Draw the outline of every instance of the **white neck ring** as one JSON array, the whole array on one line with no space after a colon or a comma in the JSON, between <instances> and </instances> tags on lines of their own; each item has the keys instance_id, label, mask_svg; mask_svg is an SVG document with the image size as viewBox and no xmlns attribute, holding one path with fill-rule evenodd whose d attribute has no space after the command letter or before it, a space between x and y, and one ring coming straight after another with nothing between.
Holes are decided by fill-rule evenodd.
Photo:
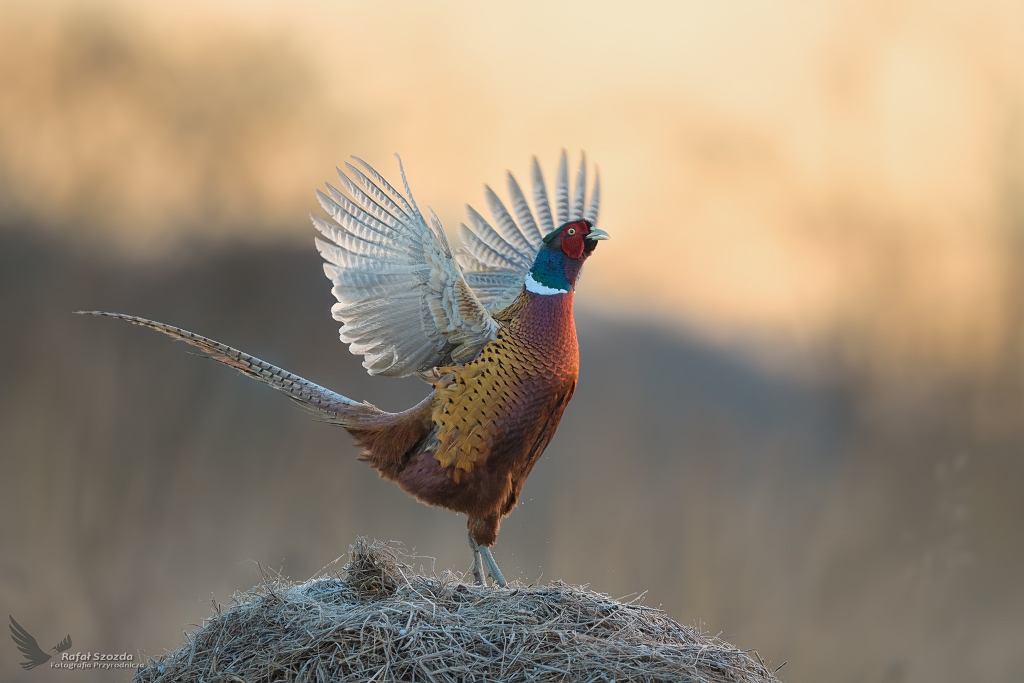
<instances>
[{"instance_id":1,"label":"white neck ring","mask_svg":"<svg viewBox=\"0 0 1024 683\"><path fill-rule=\"evenodd\" d=\"M569 290L555 288L549 287L539 282L533 278L532 273L527 273L525 284L526 289L533 293L543 295L551 295L567 293Z\"/></svg>"}]
</instances>

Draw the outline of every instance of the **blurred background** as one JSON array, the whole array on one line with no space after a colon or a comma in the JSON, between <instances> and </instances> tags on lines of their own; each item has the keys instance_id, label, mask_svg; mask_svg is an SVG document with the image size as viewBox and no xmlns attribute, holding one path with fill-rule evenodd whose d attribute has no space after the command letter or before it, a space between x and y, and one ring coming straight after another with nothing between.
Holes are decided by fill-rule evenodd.
<instances>
[{"instance_id":1,"label":"blurred background","mask_svg":"<svg viewBox=\"0 0 1024 683\"><path fill-rule=\"evenodd\" d=\"M400 151L420 205L432 205L452 234L486 181L503 191L506 168L524 180L535 153L551 179L561 147L598 162L604 186L601 226L613 235L587 267L576 302L583 369L577 395L503 532L495 554L507 576L526 581L562 579L617 596L646 590L645 603L759 653L789 682L1024 681L1024 8L1019 2L799 2L671 3L275 2L0 2L0 521L0 604L46 647L71 633L75 650L158 654L183 642L182 630L260 579L256 563L302 581L344 553L358 533L405 542L438 571L469 569L464 519L417 504L357 461L346 433L311 418L282 397L155 334L113 321L72 317L76 308L115 310L163 320L224 341L355 398L400 410L425 395L421 382L368 377L338 339L329 287L312 244L313 192L353 153L395 178ZM22 671L10 642L0 647L0 682L127 680L129 673Z\"/></svg>"}]
</instances>

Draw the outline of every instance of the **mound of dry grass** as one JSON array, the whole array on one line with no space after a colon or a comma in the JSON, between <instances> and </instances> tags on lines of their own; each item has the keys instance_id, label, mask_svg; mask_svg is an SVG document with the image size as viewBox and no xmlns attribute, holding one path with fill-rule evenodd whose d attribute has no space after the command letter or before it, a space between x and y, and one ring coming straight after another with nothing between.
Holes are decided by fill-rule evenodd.
<instances>
[{"instance_id":1,"label":"mound of dry grass","mask_svg":"<svg viewBox=\"0 0 1024 683\"><path fill-rule=\"evenodd\" d=\"M178 650L147 662L137 673L133 683L208 683L227 680L236 683L358 681L679 681L747 683L777 681L758 658L675 622L659 610L618 600L559 582L543 586L511 585L505 589L468 585L450 571L434 578L415 574L402 552L384 543L359 539L352 547L350 561L341 574L322 576L300 584L269 576L262 585L235 597L232 607L220 609Z\"/></svg>"}]
</instances>

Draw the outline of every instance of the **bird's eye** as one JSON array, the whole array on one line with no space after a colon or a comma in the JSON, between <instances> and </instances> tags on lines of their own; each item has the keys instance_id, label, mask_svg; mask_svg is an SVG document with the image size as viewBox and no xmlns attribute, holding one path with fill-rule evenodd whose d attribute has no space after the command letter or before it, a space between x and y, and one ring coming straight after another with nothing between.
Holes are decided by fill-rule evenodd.
<instances>
[{"instance_id":1,"label":"bird's eye","mask_svg":"<svg viewBox=\"0 0 1024 683\"><path fill-rule=\"evenodd\" d=\"M576 229L574 228L570 228L567 230L567 234L571 236L576 234Z\"/></svg>"}]
</instances>

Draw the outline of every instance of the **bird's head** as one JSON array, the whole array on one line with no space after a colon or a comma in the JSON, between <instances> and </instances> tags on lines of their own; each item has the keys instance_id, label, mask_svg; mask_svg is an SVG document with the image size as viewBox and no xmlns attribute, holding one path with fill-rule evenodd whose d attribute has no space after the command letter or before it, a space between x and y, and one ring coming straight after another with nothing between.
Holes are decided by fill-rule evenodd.
<instances>
[{"instance_id":1,"label":"bird's head","mask_svg":"<svg viewBox=\"0 0 1024 683\"><path fill-rule=\"evenodd\" d=\"M526 289L538 294L557 294L571 291L574 287L581 271L584 262L594 251L599 241L609 239L608 233L598 229L588 220L576 220L565 224L545 237L543 246L540 250L526 280Z\"/></svg>"}]
</instances>

